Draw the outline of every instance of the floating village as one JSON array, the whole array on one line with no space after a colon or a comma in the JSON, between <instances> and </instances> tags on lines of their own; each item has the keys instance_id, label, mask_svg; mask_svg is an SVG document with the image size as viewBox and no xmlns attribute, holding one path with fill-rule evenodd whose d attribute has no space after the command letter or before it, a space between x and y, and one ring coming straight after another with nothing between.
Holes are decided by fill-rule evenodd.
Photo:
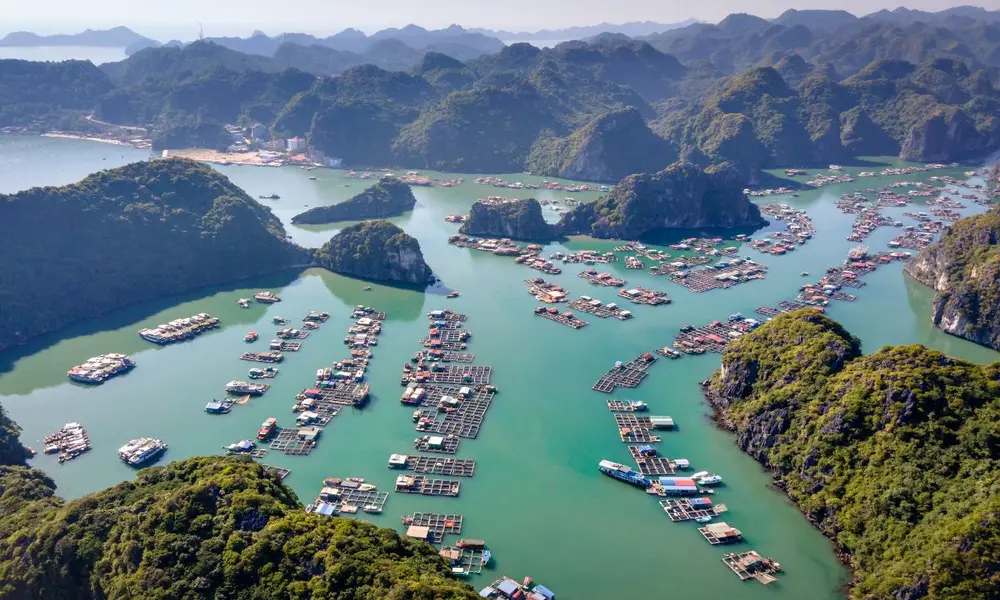
<instances>
[{"instance_id":1,"label":"floating village","mask_svg":"<svg viewBox=\"0 0 1000 600\"><path fill-rule=\"evenodd\" d=\"M611 479L642 490L677 527L694 527L706 544L728 549L717 558L739 581L777 582L782 570L780 563L748 546L742 530L725 519L730 510L716 499L726 493L722 475L693 467L688 459L664 455L662 440L681 434L672 416L654 414L646 403L612 396L641 385L660 360L721 351L774 316L804 307L823 312L833 302L852 302L865 284L863 277L888 264L907 260L959 216L967 204L942 193L983 204L982 189L949 177L931 177L936 184L903 182L842 194L835 208L855 218L848 240L858 245L840 262L802 284L773 306L757 306L753 318L738 312L698 325L682 325L671 342L608 365L591 380L609 414L608 430L624 444L619 460L599 459L597 470ZM338 473L317 482L319 490L305 511L329 518L385 513L392 493L432 497L435 512L416 512L398 517L404 536L434 544L458 577L481 575L495 565L486 540L463 537L467 525L474 536L477 525L456 509L456 497L474 483L479 461L454 456L479 436L490 408L499 394L492 366L476 363L468 315L443 308L427 312L426 335L414 342L412 357L399 368L401 417L413 422L414 439L402 441L385 463L396 479L385 491L358 473ZM588 318L623 322L650 318L649 308L673 303L667 291L630 284L622 274L676 286L675 293L703 294L766 279L770 266L745 254L749 249L776 261L812 240L817 233L807 211L782 203L761 203L761 212L774 225L756 238L742 234L727 240L706 233L657 248L635 241L620 242L613 250L556 251L543 258L544 246L497 238L451 235L447 241L456 248L486 252L539 272L522 279L527 291L538 303L533 315L579 331L588 327ZM321 443L333 420L372 406L368 371L388 316L376 308L358 304L349 312L340 357L316 366L315 375L295 386L299 391L270 416L221 448L223 453L260 461L273 452L305 457ZM206 418L222 418L268 394L281 366L293 360L317 329L330 327L330 313L310 310L296 326L286 317L272 316L273 336L248 330L236 356L247 364L247 371L220 385L220 396L205 403ZM187 341L220 326L220 319L201 313L138 331L141 338L159 346ZM101 384L136 367L131 357L115 353L96 356L69 370L68 377L77 383ZM500 574L479 592L481 597L515 600L553 600L556 593L526 577L520 580ZM91 449L90 438L80 423L68 423L45 439L45 454L58 454L59 463L73 460ZM165 440L142 436L127 442L116 451L121 460L134 468L154 464L168 451ZM884 251L874 251L861 244L882 227L898 230ZM831 165L832 174L813 174L806 185L817 187L854 179ZM261 291L236 302L243 308L281 303L275 292ZM494 177L479 177L476 184L513 189L535 189ZM455 185L451 180L434 181L409 173L411 185ZM791 187L747 192L752 196L795 195ZM883 170L882 175L905 175L945 165ZM544 182L540 188L571 192L592 189ZM893 216L885 212L918 203L927 208ZM292 469L263 465L282 480ZM807 177L807 171L789 169L788 177ZM446 221L460 224L465 217L451 214ZM570 291L585 284L591 296ZM486 202L503 203L508 199L490 196ZM558 277L575 265L575 276ZM347 176L369 180L367 172Z\"/></svg>"}]
</instances>

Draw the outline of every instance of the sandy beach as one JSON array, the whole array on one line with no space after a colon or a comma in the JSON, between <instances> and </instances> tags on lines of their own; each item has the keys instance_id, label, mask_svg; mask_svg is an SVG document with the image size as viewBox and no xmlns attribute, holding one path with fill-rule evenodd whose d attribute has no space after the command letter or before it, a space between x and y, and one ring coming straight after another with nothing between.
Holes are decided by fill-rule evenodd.
<instances>
[{"instance_id":1,"label":"sandy beach","mask_svg":"<svg viewBox=\"0 0 1000 600\"><path fill-rule=\"evenodd\" d=\"M162 157L181 158L186 158L199 161L213 163L261 166L282 166L285 162L279 160L266 162L255 152L231 153L207 149L172 149L163 151Z\"/></svg>"}]
</instances>

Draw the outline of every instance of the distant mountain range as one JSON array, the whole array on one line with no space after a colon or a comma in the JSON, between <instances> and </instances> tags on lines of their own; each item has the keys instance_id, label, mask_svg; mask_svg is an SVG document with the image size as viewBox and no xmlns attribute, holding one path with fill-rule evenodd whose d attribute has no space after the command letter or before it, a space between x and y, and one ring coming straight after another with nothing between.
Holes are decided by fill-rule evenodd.
<instances>
[{"instance_id":1,"label":"distant mountain range","mask_svg":"<svg viewBox=\"0 0 1000 600\"><path fill-rule=\"evenodd\" d=\"M545 29L533 32L514 32L502 30L478 29L469 29L474 32L508 41L565 40L580 40L606 33L624 34L631 37L649 35L683 27L701 22L695 19L689 19L676 23L659 23L650 21L632 22L617 24L602 23L597 25L572 27L557 29Z\"/></svg>"},{"instance_id":2,"label":"distant mountain range","mask_svg":"<svg viewBox=\"0 0 1000 600\"><path fill-rule=\"evenodd\" d=\"M88 29L81 33L75 34L61 34L42 36L29 32L20 31L11 33L0 39L0 46L9 47L42 46L77 46L100 47L116 47L125 48L136 44L149 43L159 45L156 41L141 35L124 26L119 26L110 29L102 30L96 30Z\"/></svg>"}]
</instances>

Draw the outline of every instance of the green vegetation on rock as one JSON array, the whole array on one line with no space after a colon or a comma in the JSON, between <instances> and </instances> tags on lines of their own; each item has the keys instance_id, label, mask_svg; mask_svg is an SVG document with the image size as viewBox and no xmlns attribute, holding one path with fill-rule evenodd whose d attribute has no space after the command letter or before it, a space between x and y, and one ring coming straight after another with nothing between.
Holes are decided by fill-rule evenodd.
<instances>
[{"instance_id":1,"label":"green vegetation on rock","mask_svg":"<svg viewBox=\"0 0 1000 600\"><path fill-rule=\"evenodd\" d=\"M655 172L676 161L677 153L666 140L653 133L646 124L638 110L631 108L603 115L565 137L560 138L552 134L542 136L534 143L526 164L529 171L536 174L581 180L611 182L616 181L630 174L641 172Z\"/></svg>"},{"instance_id":2,"label":"green vegetation on rock","mask_svg":"<svg viewBox=\"0 0 1000 600\"><path fill-rule=\"evenodd\" d=\"M859 342L836 323L810 308L777 317L731 344L722 357L722 368L712 379L708 394L722 422L736 433L739 446L769 468L778 484L818 528L831 538L854 569L851 598L889 600L924 598L929 600L992 599L1000 597L1000 442L1000 372L997 365L981 366L958 360L918 345L887 347L862 357Z\"/></svg>"},{"instance_id":3,"label":"green vegetation on rock","mask_svg":"<svg viewBox=\"0 0 1000 600\"><path fill-rule=\"evenodd\" d=\"M655 174L639 174L626 177L616 184L610 193L596 201L582 204L564 215L559 224L565 234L583 234L601 238L640 239L665 229L744 228L756 228L765 224L756 205L750 202L743 193L739 174L728 164L706 170L684 163L677 163Z\"/></svg>"},{"instance_id":4,"label":"green vegetation on rock","mask_svg":"<svg viewBox=\"0 0 1000 600\"><path fill-rule=\"evenodd\" d=\"M546 223L542 214L540 202L533 199L517 199L499 203L481 200L474 203L471 208L469 218L460 228L460 232L467 235L506 238L527 241L549 241L558 235L558 227Z\"/></svg>"},{"instance_id":5,"label":"green vegetation on rock","mask_svg":"<svg viewBox=\"0 0 1000 600\"><path fill-rule=\"evenodd\" d=\"M425 263L418 241L388 221L366 221L343 229L315 252L314 262L335 272L370 280L422 285L429 283L432 278L431 268Z\"/></svg>"},{"instance_id":6,"label":"green vegetation on rock","mask_svg":"<svg viewBox=\"0 0 1000 600\"><path fill-rule=\"evenodd\" d=\"M87 111L93 108L99 98L113 89L113 85L109 77L88 61L75 60L60 62L33 62L22 60L6 59L0 61L0 127L13 126L29 126L40 127L56 125L67 111Z\"/></svg>"},{"instance_id":7,"label":"green vegetation on rock","mask_svg":"<svg viewBox=\"0 0 1000 600\"><path fill-rule=\"evenodd\" d=\"M934 288L937 292L931 317L934 324L949 333L1000 350L1000 244L1000 212L994 209L984 214L963 218L946 228L938 241L925 248L905 266L905 270L918 281Z\"/></svg>"},{"instance_id":8,"label":"green vegetation on rock","mask_svg":"<svg viewBox=\"0 0 1000 600\"><path fill-rule=\"evenodd\" d=\"M323 224L349 220L378 219L398 216L413 209L416 202L409 185L396 178L383 178L379 182L357 195L339 204L312 208L293 217L291 221L296 224Z\"/></svg>"},{"instance_id":9,"label":"green vegetation on rock","mask_svg":"<svg viewBox=\"0 0 1000 600\"><path fill-rule=\"evenodd\" d=\"M259 464L236 457L193 458L140 471L136 479L65 504L54 493L55 485L42 472L23 466L23 461L0 453L0 567L0 598L121 599L133 598L206 600L227 598L381 600L390 598L424 600L477 598L473 589L451 577L450 568L431 545L400 537L396 532L356 520L307 515L291 490ZM0 441L6 434L6 427L0 427Z\"/></svg>"},{"instance_id":10,"label":"green vegetation on rock","mask_svg":"<svg viewBox=\"0 0 1000 600\"><path fill-rule=\"evenodd\" d=\"M5 273L0 289L0 349L23 342L32 337L64 327L71 322L103 314L134 303L282 270L308 261L308 254L285 240L285 232L279 220L268 210L212 168L192 161L171 159L136 163L90 175L77 183L61 187L35 188L12 195L0 195L0 235L7 249L0 253L0 272Z\"/></svg>"}]
</instances>

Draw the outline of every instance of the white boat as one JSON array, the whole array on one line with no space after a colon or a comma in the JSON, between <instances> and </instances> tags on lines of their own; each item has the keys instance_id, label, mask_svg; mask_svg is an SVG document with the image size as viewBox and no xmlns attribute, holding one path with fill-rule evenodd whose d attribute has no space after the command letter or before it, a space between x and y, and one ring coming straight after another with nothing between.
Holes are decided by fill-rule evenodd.
<instances>
[{"instance_id":1,"label":"white boat","mask_svg":"<svg viewBox=\"0 0 1000 600\"><path fill-rule=\"evenodd\" d=\"M691 475L693 480L700 485L716 485L722 482L721 476L705 471L700 471Z\"/></svg>"},{"instance_id":2,"label":"white boat","mask_svg":"<svg viewBox=\"0 0 1000 600\"><path fill-rule=\"evenodd\" d=\"M128 464L132 466L139 466L154 460L166 451L168 445L159 439L151 438L137 438L129 442L118 450L119 457Z\"/></svg>"}]
</instances>

